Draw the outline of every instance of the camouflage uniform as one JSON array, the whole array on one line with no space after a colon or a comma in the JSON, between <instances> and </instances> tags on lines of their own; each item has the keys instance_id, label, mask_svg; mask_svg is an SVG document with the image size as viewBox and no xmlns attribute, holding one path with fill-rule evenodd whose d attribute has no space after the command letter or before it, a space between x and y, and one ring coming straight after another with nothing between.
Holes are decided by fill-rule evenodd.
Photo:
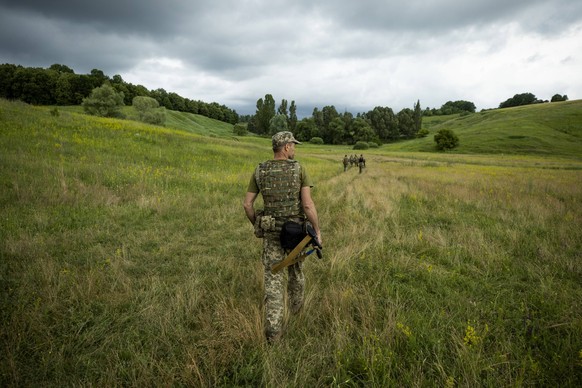
<instances>
[{"instance_id":1,"label":"camouflage uniform","mask_svg":"<svg viewBox=\"0 0 582 388\"><path fill-rule=\"evenodd\" d=\"M359 169L359 173L362 173L362 171L365 166L365 160L362 153L358 160Z\"/></svg>"},{"instance_id":2,"label":"camouflage uniform","mask_svg":"<svg viewBox=\"0 0 582 388\"><path fill-rule=\"evenodd\" d=\"M259 192L263 195L264 210L257 218L255 224L260 223L258 228L262 230L263 244L264 287L265 333L268 340L275 340L280 336L283 328L285 271L280 271L274 274L271 270L272 266L283 260L287 254L281 246L280 237L281 227L285 221L292 220L303 223L305 216L302 209L300 192L302 187L311 185L308 177L300 164L294 160L270 160L260 164L256 169L249 184L248 192ZM302 270L302 263L297 263L287 268L287 294L290 308L293 313L299 312L303 303L305 280Z\"/></svg>"},{"instance_id":3,"label":"camouflage uniform","mask_svg":"<svg viewBox=\"0 0 582 388\"><path fill-rule=\"evenodd\" d=\"M264 267L264 297L265 319L265 334L268 339L272 339L276 338L281 334L282 330L284 310L284 293L285 271L280 271L274 274L271 270L271 267L285 258L286 254L281 246L279 238L279 233L266 234L263 243L263 254L262 259ZM288 267L287 268L288 276L287 291L289 304L293 313L298 313L302 305L305 285L305 279L302 270L302 263L300 262Z\"/></svg>"}]
</instances>

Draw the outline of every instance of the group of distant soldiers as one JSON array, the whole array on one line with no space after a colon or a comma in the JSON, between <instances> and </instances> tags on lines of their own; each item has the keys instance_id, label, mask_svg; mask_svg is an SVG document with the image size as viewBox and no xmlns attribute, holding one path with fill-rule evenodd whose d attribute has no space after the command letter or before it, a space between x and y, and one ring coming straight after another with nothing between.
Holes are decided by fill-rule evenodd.
<instances>
[{"instance_id":1,"label":"group of distant soldiers","mask_svg":"<svg viewBox=\"0 0 582 388\"><path fill-rule=\"evenodd\" d=\"M359 173L362 173L363 170L366 166L366 161L362 153L359 157L356 154L348 156L346 154L343 159L344 172L348 170L348 167L352 167L357 165L359 168Z\"/></svg>"}]
</instances>

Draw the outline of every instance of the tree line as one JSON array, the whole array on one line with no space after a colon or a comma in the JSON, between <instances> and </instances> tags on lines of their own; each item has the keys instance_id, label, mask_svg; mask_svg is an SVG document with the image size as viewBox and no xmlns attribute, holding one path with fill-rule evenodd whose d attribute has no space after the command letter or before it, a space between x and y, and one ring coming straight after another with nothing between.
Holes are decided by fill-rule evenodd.
<instances>
[{"instance_id":1,"label":"tree line","mask_svg":"<svg viewBox=\"0 0 582 388\"><path fill-rule=\"evenodd\" d=\"M526 105L541 103L547 103L549 100L543 100L539 99L533 94L528 92L528 93L515 94L514 96L499 104L499 108L505 108ZM568 96L566 95L555 94L551 99L551 103L552 102L568 101Z\"/></svg>"},{"instance_id":2,"label":"tree line","mask_svg":"<svg viewBox=\"0 0 582 388\"><path fill-rule=\"evenodd\" d=\"M294 100L289 104L287 100L283 99L278 107L272 95L268 94L258 100L256 106L256 114L249 116L241 116L241 120L246 121L248 131L261 135L271 135L281 130L291 130L299 141L309 141L314 138L321 138L325 144L354 144L359 141L381 143L414 138L421 132L422 118L423 113L418 100L413 109L405 108L396 113L389 107L376 107L371 111L354 115L349 112L340 112L332 105L321 108L314 108L311 116L298 120L296 113L297 108Z\"/></svg>"},{"instance_id":3,"label":"tree line","mask_svg":"<svg viewBox=\"0 0 582 388\"><path fill-rule=\"evenodd\" d=\"M96 69L91 70L90 74L77 74L68 66L60 64L54 64L47 68L34 68L11 64L0 64L0 97L13 100L17 100L36 105L81 105L94 89L106 83L110 85L118 92L123 93L123 101L125 105L131 105L134 98L140 96L154 98L161 107L172 110L197 114L233 124L237 123L239 118L236 111L215 102L209 103L191 100L180 96L176 93L168 92L161 88L153 90L149 90L142 85L136 85L124 81L120 75L109 77L100 70Z\"/></svg>"}]
</instances>

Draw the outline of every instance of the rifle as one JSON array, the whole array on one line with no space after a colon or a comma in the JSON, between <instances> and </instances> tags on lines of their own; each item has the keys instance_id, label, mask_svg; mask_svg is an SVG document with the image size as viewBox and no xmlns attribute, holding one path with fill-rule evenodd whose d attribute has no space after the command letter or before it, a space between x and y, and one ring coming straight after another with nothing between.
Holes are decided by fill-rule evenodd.
<instances>
[{"instance_id":1,"label":"rifle","mask_svg":"<svg viewBox=\"0 0 582 388\"><path fill-rule=\"evenodd\" d=\"M277 264L273 265L271 269L272 273L277 273L282 269L286 267L302 261L306 259L310 255L315 251L319 259L323 258L322 257L322 251L321 253L322 245L318 240L315 231L311 225L307 223L306 228L307 234L287 256L285 259ZM312 249L311 249L300 255L299 255L304 249L307 245L311 245Z\"/></svg>"}]
</instances>

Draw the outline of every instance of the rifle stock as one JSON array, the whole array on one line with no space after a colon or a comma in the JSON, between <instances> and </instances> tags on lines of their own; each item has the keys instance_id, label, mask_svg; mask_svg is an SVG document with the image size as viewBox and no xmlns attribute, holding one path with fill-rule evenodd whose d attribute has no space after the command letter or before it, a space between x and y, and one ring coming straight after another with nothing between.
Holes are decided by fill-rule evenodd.
<instances>
[{"instance_id":1,"label":"rifle stock","mask_svg":"<svg viewBox=\"0 0 582 388\"><path fill-rule=\"evenodd\" d=\"M272 266L271 270L274 274L278 272L285 267L292 265L300 261L302 261L310 254L315 250L319 259L323 258L322 257L322 251L321 253L322 245L318 240L315 231L311 225L307 223L306 227L307 235L303 239L287 256L284 260L279 263ZM310 244L314 247L314 249L300 256L299 255L304 248Z\"/></svg>"}]
</instances>

